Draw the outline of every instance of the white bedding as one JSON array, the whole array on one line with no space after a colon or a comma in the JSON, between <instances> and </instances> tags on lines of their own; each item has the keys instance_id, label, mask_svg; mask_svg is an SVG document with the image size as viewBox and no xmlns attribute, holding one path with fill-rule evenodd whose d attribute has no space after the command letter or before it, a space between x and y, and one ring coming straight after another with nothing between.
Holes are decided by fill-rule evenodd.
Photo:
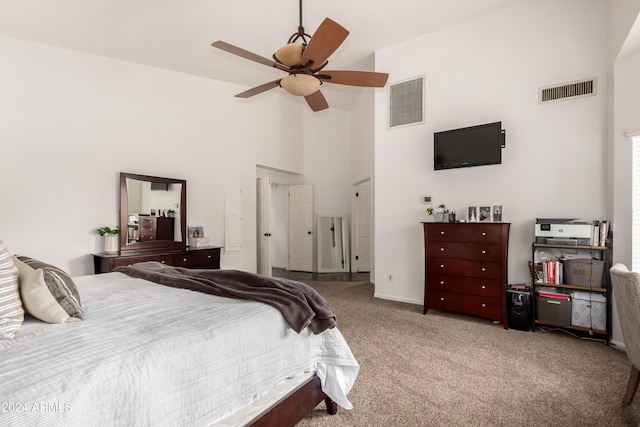
<instances>
[{"instance_id":1,"label":"white bedding","mask_svg":"<svg viewBox=\"0 0 640 427\"><path fill-rule=\"evenodd\" d=\"M212 424L253 402L286 378L316 371L323 381L323 390L342 407L352 408L346 396L355 381L359 367L337 327L315 335L306 330L299 334L290 329L277 309L260 303L230 299L167 287L117 273L74 277L84 309L83 322L53 325L28 317L13 341L0 340L0 426L86 426L97 425L124 426L195 426Z\"/></svg>"}]
</instances>

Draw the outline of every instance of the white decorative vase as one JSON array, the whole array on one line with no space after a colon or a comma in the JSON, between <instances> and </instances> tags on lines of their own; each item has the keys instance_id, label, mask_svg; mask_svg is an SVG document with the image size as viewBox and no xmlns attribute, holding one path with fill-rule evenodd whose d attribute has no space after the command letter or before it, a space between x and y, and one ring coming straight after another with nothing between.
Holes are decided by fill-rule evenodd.
<instances>
[{"instance_id":1,"label":"white decorative vase","mask_svg":"<svg viewBox=\"0 0 640 427\"><path fill-rule=\"evenodd\" d=\"M434 218L434 222L443 222L444 220L444 215L446 214L440 213L435 213L433 214Z\"/></svg>"},{"instance_id":2,"label":"white decorative vase","mask_svg":"<svg viewBox=\"0 0 640 427\"><path fill-rule=\"evenodd\" d=\"M118 235L116 234L106 234L105 237L105 253L108 254L117 254L118 252Z\"/></svg>"}]
</instances>

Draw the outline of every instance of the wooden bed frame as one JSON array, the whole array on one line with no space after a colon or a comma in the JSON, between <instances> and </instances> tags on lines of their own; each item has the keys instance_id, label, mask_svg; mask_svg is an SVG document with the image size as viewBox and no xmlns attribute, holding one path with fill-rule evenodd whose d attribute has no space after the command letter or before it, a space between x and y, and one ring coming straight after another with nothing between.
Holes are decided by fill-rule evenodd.
<instances>
[{"instance_id":1,"label":"wooden bed frame","mask_svg":"<svg viewBox=\"0 0 640 427\"><path fill-rule=\"evenodd\" d=\"M252 427L282 427L293 426L312 411L323 399L326 404L328 413L334 416L337 412L337 404L330 399L321 389L321 382L317 374L313 376L293 390L254 420L248 425Z\"/></svg>"}]
</instances>

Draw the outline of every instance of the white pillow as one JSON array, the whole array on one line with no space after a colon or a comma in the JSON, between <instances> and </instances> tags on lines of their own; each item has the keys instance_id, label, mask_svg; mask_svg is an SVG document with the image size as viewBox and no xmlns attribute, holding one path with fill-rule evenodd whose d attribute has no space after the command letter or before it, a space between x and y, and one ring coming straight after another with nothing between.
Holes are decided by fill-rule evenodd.
<instances>
[{"instance_id":1,"label":"white pillow","mask_svg":"<svg viewBox=\"0 0 640 427\"><path fill-rule=\"evenodd\" d=\"M24 320L24 311L20 297L18 279L18 270L11 255L2 241L0 241L0 339L13 339L16 331L20 328Z\"/></svg>"},{"instance_id":2,"label":"white pillow","mask_svg":"<svg viewBox=\"0 0 640 427\"><path fill-rule=\"evenodd\" d=\"M79 318L70 316L55 298L47 285L44 275L44 270L41 268L34 269L16 257L13 258L19 272L19 287L23 305L26 311L33 316L43 321L50 323L67 323L80 321Z\"/></svg>"}]
</instances>

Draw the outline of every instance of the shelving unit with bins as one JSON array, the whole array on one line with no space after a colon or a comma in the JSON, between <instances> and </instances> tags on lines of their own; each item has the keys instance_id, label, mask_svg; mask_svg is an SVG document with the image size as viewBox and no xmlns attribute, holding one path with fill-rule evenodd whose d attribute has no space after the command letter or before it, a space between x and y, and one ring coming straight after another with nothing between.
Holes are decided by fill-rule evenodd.
<instances>
[{"instance_id":1,"label":"shelving unit with bins","mask_svg":"<svg viewBox=\"0 0 640 427\"><path fill-rule=\"evenodd\" d=\"M611 299L612 299L610 278L608 272L611 265L611 242L608 238L605 246L589 246L536 243L532 243L532 259L531 272L532 278L534 325L539 326L547 326L569 330L579 335L593 336L605 340L608 345L611 337ZM606 327L602 329L574 325L570 323L558 323L538 318L538 292L547 288L556 288L558 293L569 294L573 291L592 292L606 296L605 307ZM592 260L603 262L602 283L590 285L572 283L547 283L540 281L535 275L537 254L546 250L554 255L548 258L562 259L567 254L573 254L581 252L590 254ZM565 268L564 278L563 282L567 282Z\"/></svg>"}]
</instances>

